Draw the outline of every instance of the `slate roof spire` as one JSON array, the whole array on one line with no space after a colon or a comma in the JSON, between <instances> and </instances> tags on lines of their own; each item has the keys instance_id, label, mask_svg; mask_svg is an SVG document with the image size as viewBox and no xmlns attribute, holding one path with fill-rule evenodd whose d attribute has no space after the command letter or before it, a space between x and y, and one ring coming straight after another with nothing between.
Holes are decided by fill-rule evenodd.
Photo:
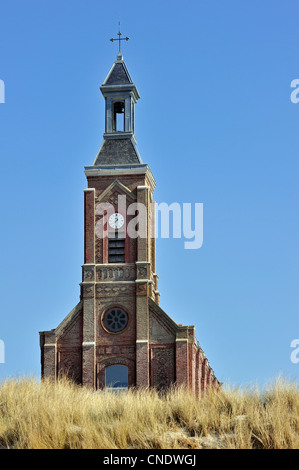
<instances>
[{"instance_id":1,"label":"slate roof spire","mask_svg":"<svg viewBox=\"0 0 299 470\"><path fill-rule=\"evenodd\" d=\"M105 131L103 135L104 139L100 149L94 161L93 166L102 166L143 165L142 161L136 146L134 119L135 115L134 109L137 101L140 97L137 88L133 82L125 63L120 48L116 60L113 64L100 89L105 100ZM130 38L120 38L119 40Z\"/></svg>"},{"instance_id":2,"label":"slate roof spire","mask_svg":"<svg viewBox=\"0 0 299 470\"><path fill-rule=\"evenodd\" d=\"M127 83L133 84L133 83L127 68L124 62L123 57L121 52L117 53L117 58L110 70L102 86L106 85L110 85L129 84Z\"/></svg>"}]
</instances>

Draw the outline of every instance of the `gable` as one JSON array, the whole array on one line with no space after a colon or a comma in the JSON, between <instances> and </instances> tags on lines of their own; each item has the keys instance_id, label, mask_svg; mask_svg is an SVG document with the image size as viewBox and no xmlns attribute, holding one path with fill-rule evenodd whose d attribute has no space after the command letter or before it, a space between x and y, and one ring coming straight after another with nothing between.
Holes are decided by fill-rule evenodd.
<instances>
[{"instance_id":1,"label":"gable","mask_svg":"<svg viewBox=\"0 0 299 470\"><path fill-rule=\"evenodd\" d=\"M150 314L149 324L150 336L150 343L153 344L162 344L173 343L175 340L175 335L169 331L161 321L160 322L158 318L156 318L154 314Z\"/></svg>"},{"instance_id":2,"label":"gable","mask_svg":"<svg viewBox=\"0 0 299 470\"><path fill-rule=\"evenodd\" d=\"M153 344L164 344L171 343L175 342L176 334L176 324L166 314L159 306L150 301L149 304L149 314L150 342Z\"/></svg>"},{"instance_id":3,"label":"gable","mask_svg":"<svg viewBox=\"0 0 299 470\"><path fill-rule=\"evenodd\" d=\"M136 195L128 188L124 185L117 179L115 179L96 199L97 203L102 202L108 202L112 204L112 205L116 205L118 201L118 195L124 195L130 199L131 201L135 201L136 199Z\"/></svg>"},{"instance_id":4,"label":"gable","mask_svg":"<svg viewBox=\"0 0 299 470\"><path fill-rule=\"evenodd\" d=\"M59 342L63 340L68 337L71 343L75 342L81 345L82 339L81 340L82 330L82 318L83 306L81 300L76 306L65 318L55 330L55 335L58 341Z\"/></svg>"}]
</instances>

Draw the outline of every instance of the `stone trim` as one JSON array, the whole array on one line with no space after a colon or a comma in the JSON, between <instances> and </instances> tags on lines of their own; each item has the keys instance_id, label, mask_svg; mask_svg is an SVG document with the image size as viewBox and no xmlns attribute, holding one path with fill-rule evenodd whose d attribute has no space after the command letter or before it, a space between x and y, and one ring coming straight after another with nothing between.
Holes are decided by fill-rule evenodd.
<instances>
[{"instance_id":1,"label":"stone trim","mask_svg":"<svg viewBox=\"0 0 299 470\"><path fill-rule=\"evenodd\" d=\"M126 168L126 165L118 166L107 166L106 169L103 165L102 167L98 166L89 166L85 167L85 173L86 177L101 176L112 176L121 175L142 174L146 174L148 177L154 189L155 187L155 180L151 171L148 165L140 164L135 167L129 165Z\"/></svg>"},{"instance_id":2,"label":"stone trim","mask_svg":"<svg viewBox=\"0 0 299 470\"><path fill-rule=\"evenodd\" d=\"M135 200L137 199L134 193L128 188L124 185L116 178L113 183L110 184L96 199L96 200L98 203L106 197L112 189L114 189L116 186L122 191L129 197L133 200Z\"/></svg>"},{"instance_id":3,"label":"stone trim","mask_svg":"<svg viewBox=\"0 0 299 470\"><path fill-rule=\"evenodd\" d=\"M58 326L54 331L55 336L57 337L61 335L62 333L66 332L68 327L71 325L73 320L82 312L83 304L82 299L71 311Z\"/></svg>"},{"instance_id":4,"label":"stone trim","mask_svg":"<svg viewBox=\"0 0 299 470\"><path fill-rule=\"evenodd\" d=\"M173 319L169 317L155 301L150 298L149 299L149 307L156 320L167 328L168 331L175 336L179 328L179 326Z\"/></svg>"},{"instance_id":5,"label":"stone trim","mask_svg":"<svg viewBox=\"0 0 299 470\"><path fill-rule=\"evenodd\" d=\"M137 281L132 280L130 281L116 281L112 279L111 281L107 281L106 279L103 281L84 281L79 284L79 286L89 284L87 285L94 284L98 284L96 285L103 284L133 284ZM145 280L144 282L146 282Z\"/></svg>"},{"instance_id":6,"label":"stone trim","mask_svg":"<svg viewBox=\"0 0 299 470\"><path fill-rule=\"evenodd\" d=\"M86 263L82 265L81 266L81 267L90 266L97 266L95 267L104 266L113 266L128 266L128 265L132 266L136 264L133 262L129 263Z\"/></svg>"}]
</instances>

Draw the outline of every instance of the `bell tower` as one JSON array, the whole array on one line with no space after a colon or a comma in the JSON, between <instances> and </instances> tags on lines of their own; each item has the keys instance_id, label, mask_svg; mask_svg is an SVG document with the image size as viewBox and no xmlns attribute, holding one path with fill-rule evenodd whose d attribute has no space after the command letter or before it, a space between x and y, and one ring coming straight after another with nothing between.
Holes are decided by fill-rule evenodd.
<instances>
[{"instance_id":1,"label":"bell tower","mask_svg":"<svg viewBox=\"0 0 299 470\"><path fill-rule=\"evenodd\" d=\"M116 60L103 84L100 88L105 99L105 130L104 139L112 139L120 136L120 134L127 138L134 138L134 108L137 101L140 97L136 87L133 83L125 64L121 53L119 53Z\"/></svg>"},{"instance_id":2,"label":"bell tower","mask_svg":"<svg viewBox=\"0 0 299 470\"><path fill-rule=\"evenodd\" d=\"M40 332L42 376L57 377L61 374L66 374L78 383L97 389L115 387L123 388L135 386L165 388L174 383L188 386L198 395L210 385L219 384L195 336L195 327L178 325L161 309L156 268L155 209L153 197L155 180L148 164L143 163L138 151L134 131L135 105L140 97L137 89L130 76L119 47L119 53L100 89L105 101L105 130L102 143L92 165L84 167L88 185L84 192L84 260L79 302L56 329ZM124 39L119 31L119 42Z\"/></svg>"},{"instance_id":3,"label":"bell tower","mask_svg":"<svg viewBox=\"0 0 299 470\"><path fill-rule=\"evenodd\" d=\"M119 363L128 367L128 385L146 386L150 385L149 334L149 298L159 305L158 278L156 273L155 250L155 238L150 238L150 231L154 223L152 219L153 195L155 181L149 166L143 163L137 149L134 128L135 105L140 95L131 78L120 51L100 89L105 100L105 131L102 144L92 166L86 167L85 172L89 186L85 193L85 259L81 289L81 295L83 306L83 383L98 382L94 385L101 388L105 383L105 368ZM139 232L130 230L130 224L134 229L134 218L139 227ZM141 213L137 219L136 212ZM111 356L106 353L111 350Z\"/></svg>"}]
</instances>

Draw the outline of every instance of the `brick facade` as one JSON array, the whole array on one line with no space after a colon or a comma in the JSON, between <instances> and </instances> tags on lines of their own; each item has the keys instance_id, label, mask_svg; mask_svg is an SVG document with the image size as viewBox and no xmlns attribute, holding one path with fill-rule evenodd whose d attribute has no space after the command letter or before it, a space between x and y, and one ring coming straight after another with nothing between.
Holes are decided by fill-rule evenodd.
<instances>
[{"instance_id":1,"label":"brick facade","mask_svg":"<svg viewBox=\"0 0 299 470\"><path fill-rule=\"evenodd\" d=\"M133 139L132 147L135 153L130 157L127 150L122 163L119 147L119 132L116 137L111 130L111 135L104 134L104 139L109 139L109 164L113 154L113 141L117 142L117 165L101 165L101 156L107 160L107 146L101 155L101 149L92 167L86 167L87 188L84 192L84 264L82 268L82 281L80 285L80 301L55 330L40 332L41 360L42 377L56 378L61 374L67 375L77 383L97 389L105 388L105 370L112 365L121 365L127 367L128 379L128 386L166 388L173 384L187 386L199 397L209 386L220 386L195 336L195 326L184 326L176 324L161 308L159 304L158 277L156 273L156 250L155 239L150 236L150 228L155 222L150 211L155 182L149 167L138 160L136 164L128 166L127 161L140 158L135 148L133 131L129 138ZM119 263L109 263L108 248L109 236L100 236L97 228L103 220L103 215L97 211L98 204L108 203L112 205L115 213L121 212L118 202L121 195L126 198L126 209L133 203L142 203L146 210L146 237L130 238L126 232L125 239L125 259ZM128 94L139 97L135 85L131 82L112 86L110 76L108 85L103 85L101 89L106 100L110 98L109 92L119 94L124 103L128 103ZM120 309L126 319L126 326L118 332L110 332L105 323L105 315L112 309ZM124 230L136 215L126 215ZM117 65L121 65L121 59L118 55ZM107 228L108 224L102 224L101 228ZM128 129L135 128L128 123Z\"/></svg>"}]
</instances>

